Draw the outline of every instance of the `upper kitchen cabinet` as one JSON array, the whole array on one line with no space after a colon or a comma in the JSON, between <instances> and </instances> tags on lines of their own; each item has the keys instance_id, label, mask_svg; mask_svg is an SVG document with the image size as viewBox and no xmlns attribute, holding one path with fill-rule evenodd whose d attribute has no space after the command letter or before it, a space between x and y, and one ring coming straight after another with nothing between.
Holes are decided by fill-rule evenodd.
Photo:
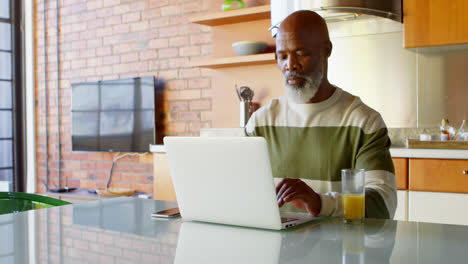
<instances>
[{"instance_id":1,"label":"upper kitchen cabinet","mask_svg":"<svg viewBox=\"0 0 468 264\"><path fill-rule=\"evenodd\" d=\"M468 0L404 0L403 5L405 48L427 47L447 45L468 44Z\"/></svg>"}]
</instances>

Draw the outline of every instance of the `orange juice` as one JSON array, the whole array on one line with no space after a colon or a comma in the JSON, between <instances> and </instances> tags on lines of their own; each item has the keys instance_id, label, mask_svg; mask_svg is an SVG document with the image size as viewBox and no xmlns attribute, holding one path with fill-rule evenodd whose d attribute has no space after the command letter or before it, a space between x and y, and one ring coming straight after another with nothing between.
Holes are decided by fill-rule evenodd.
<instances>
[{"instance_id":1,"label":"orange juice","mask_svg":"<svg viewBox=\"0 0 468 264\"><path fill-rule=\"evenodd\" d=\"M359 220L364 218L365 212L365 199L363 194L343 194L342 196L343 208L343 215L344 219L349 220Z\"/></svg>"}]
</instances>

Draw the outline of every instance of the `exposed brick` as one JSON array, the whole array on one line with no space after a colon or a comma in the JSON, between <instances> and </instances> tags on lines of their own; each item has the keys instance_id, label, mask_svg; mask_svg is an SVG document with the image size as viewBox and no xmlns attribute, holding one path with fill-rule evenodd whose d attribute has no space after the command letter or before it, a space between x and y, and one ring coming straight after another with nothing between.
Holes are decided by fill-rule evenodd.
<instances>
[{"instance_id":1,"label":"exposed brick","mask_svg":"<svg viewBox=\"0 0 468 264\"><path fill-rule=\"evenodd\" d=\"M149 28L149 23L146 21L141 21L143 22L133 23L131 25L131 31L133 32L137 31L141 31L145 30Z\"/></svg>"},{"instance_id":2,"label":"exposed brick","mask_svg":"<svg viewBox=\"0 0 468 264\"><path fill-rule=\"evenodd\" d=\"M103 8L96 10L96 13L97 17L101 18L105 18L109 17L113 15L113 8L111 7L107 7L109 8Z\"/></svg>"},{"instance_id":3,"label":"exposed brick","mask_svg":"<svg viewBox=\"0 0 468 264\"><path fill-rule=\"evenodd\" d=\"M148 46L150 47L148 48L156 49L165 48L169 47L169 43L168 39L155 39L150 41Z\"/></svg>"},{"instance_id":4,"label":"exposed brick","mask_svg":"<svg viewBox=\"0 0 468 264\"><path fill-rule=\"evenodd\" d=\"M97 31L95 30L85 30L87 31L80 32L80 39L82 40L86 40L95 39L97 34Z\"/></svg>"},{"instance_id":5,"label":"exposed brick","mask_svg":"<svg viewBox=\"0 0 468 264\"><path fill-rule=\"evenodd\" d=\"M169 45L172 47L184 46L189 44L189 38L185 36L180 36L182 37L173 37L169 39Z\"/></svg>"},{"instance_id":6,"label":"exposed brick","mask_svg":"<svg viewBox=\"0 0 468 264\"><path fill-rule=\"evenodd\" d=\"M126 53L130 51L131 51L131 44L125 43L121 44L118 44L113 46L112 51L113 49L113 54L119 54Z\"/></svg>"},{"instance_id":7,"label":"exposed brick","mask_svg":"<svg viewBox=\"0 0 468 264\"><path fill-rule=\"evenodd\" d=\"M176 70L161 70L160 72L159 70L159 75L160 75L162 79L166 79L168 80L172 79L176 79L178 75L178 71Z\"/></svg>"},{"instance_id":8,"label":"exposed brick","mask_svg":"<svg viewBox=\"0 0 468 264\"><path fill-rule=\"evenodd\" d=\"M200 55L200 46L189 46L185 47L181 47L179 50L180 57L181 56L195 56Z\"/></svg>"},{"instance_id":9,"label":"exposed brick","mask_svg":"<svg viewBox=\"0 0 468 264\"><path fill-rule=\"evenodd\" d=\"M212 98L213 96L213 90L211 89L202 89L202 93L201 97L204 98Z\"/></svg>"},{"instance_id":10,"label":"exposed brick","mask_svg":"<svg viewBox=\"0 0 468 264\"><path fill-rule=\"evenodd\" d=\"M169 25L169 17L159 17L150 20L150 24L151 28L155 28L164 27Z\"/></svg>"},{"instance_id":11,"label":"exposed brick","mask_svg":"<svg viewBox=\"0 0 468 264\"><path fill-rule=\"evenodd\" d=\"M101 57L102 56L110 55L112 52L112 50L110 46L107 46L103 47L98 47L96 50L96 55Z\"/></svg>"},{"instance_id":12,"label":"exposed brick","mask_svg":"<svg viewBox=\"0 0 468 264\"><path fill-rule=\"evenodd\" d=\"M83 31L87 29L87 24L86 22L82 22L80 23L76 23L72 24L72 31L75 32Z\"/></svg>"},{"instance_id":13,"label":"exposed brick","mask_svg":"<svg viewBox=\"0 0 468 264\"><path fill-rule=\"evenodd\" d=\"M106 26L120 24L122 23L121 18L121 16L119 15L115 16L113 16L105 18L105 24Z\"/></svg>"},{"instance_id":14,"label":"exposed brick","mask_svg":"<svg viewBox=\"0 0 468 264\"><path fill-rule=\"evenodd\" d=\"M187 25L180 25L178 29L179 33L179 35L190 35L200 33L200 26L196 24L189 24Z\"/></svg>"},{"instance_id":15,"label":"exposed brick","mask_svg":"<svg viewBox=\"0 0 468 264\"><path fill-rule=\"evenodd\" d=\"M87 42L84 40L80 41L75 41L70 43L66 43L71 45L71 49L69 50L74 50L85 49L87 45ZM61 49L64 50L66 49ZM49 68L50 70L50 67Z\"/></svg>"},{"instance_id":16,"label":"exposed brick","mask_svg":"<svg viewBox=\"0 0 468 264\"><path fill-rule=\"evenodd\" d=\"M190 110L210 110L211 108L211 100L207 99L202 99L198 100L193 100L189 102Z\"/></svg>"},{"instance_id":17,"label":"exposed brick","mask_svg":"<svg viewBox=\"0 0 468 264\"><path fill-rule=\"evenodd\" d=\"M162 38L168 37L175 36L178 34L178 28L175 26L172 26L168 27L163 27L158 29L159 37Z\"/></svg>"},{"instance_id":18,"label":"exposed brick","mask_svg":"<svg viewBox=\"0 0 468 264\"><path fill-rule=\"evenodd\" d=\"M96 19L96 12L92 11L88 11L81 13L80 16L79 15L81 21L86 21L94 19Z\"/></svg>"},{"instance_id":19,"label":"exposed brick","mask_svg":"<svg viewBox=\"0 0 468 264\"><path fill-rule=\"evenodd\" d=\"M87 28L90 29L98 28L103 26L104 24L104 19L100 18L96 19L94 19L87 22Z\"/></svg>"},{"instance_id":20,"label":"exposed brick","mask_svg":"<svg viewBox=\"0 0 468 264\"><path fill-rule=\"evenodd\" d=\"M87 10L93 10L103 7L103 0L96 0L92 1L87 1Z\"/></svg>"},{"instance_id":21,"label":"exposed brick","mask_svg":"<svg viewBox=\"0 0 468 264\"><path fill-rule=\"evenodd\" d=\"M161 13L160 8L158 8L154 9L144 10L142 13L142 20L151 19L156 18L161 16Z\"/></svg>"},{"instance_id":22,"label":"exposed brick","mask_svg":"<svg viewBox=\"0 0 468 264\"><path fill-rule=\"evenodd\" d=\"M179 90L188 88L187 87L187 80L169 80L167 83L167 88L170 89L174 89Z\"/></svg>"},{"instance_id":23,"label":"exposed brick","mask_svg":"<svg viewBox=\"0 0 468 264\"><path fill-rule=\"evenodd\" d=\"M194 45L198 44L202 44L211 43L211 34L206 33L202 33L202 34L191 35L190 38L190 44Z\"/></svg>"},{"instance_id":24,"label":"exposed brick","mask_svg":"<svg viewBox=\"0 0 468 264\"><path fill-rule=\"evenodd\" d=\"M202 111L200 112L201 120L204 121L213 120L213 112L211 111Z\"/></svg>"},{"instance_id":25,"label":"exposed brick","mask_svg":"<svg viewBox=\"0 0 468 264\"><path fill-rule=\"evenodd\" d=\"M201 128L207 128L211 127L210 122L190 122L189 127L189 131L194 132L199 132Z\"/></svg>"},{"instance_id":26,"label":"exposed brick","mask_svg":"<svg viewBox=\"0 0 468 264\"><path fill-rule=\"evenodd\" d=\"M194 79L190 79L188 82L188 86L190 89L199 88L206 88L210 87L210 79L206 78L198 78Z\"/></svg>"},{"instance_id":27,"label":"exposed brick","mask_svg":"<svg viewBox=\"0 0 468 264\"><path fill-rule=\"evenodd\" d=\"M120 61L123 63L129 62L138 61L139 57L138 58L138 54L137 52L134 52L130 53L124 54L120 56Z\"/></svg>"},{"instance_id":28,"label":"exposed brick","mask_svg":"<svg viewBox=\"0 0 468 264\"><path fill-rule=\"evenodd\" d=\"M167 96L167 100L182 100L199 99L201 94L200 90L196 89L192 90L170 90L166 92Z\"/></svg>"},{"instance_id":29,"label":"exposed brick","mask_svg":"<svg viewBox=\"0 0 468 264\"><path fill-rule=\"evenodd\" d=\"M185 13L189 13L194 12L201 11L203 7L200 3L193 2L189 2L189 3L182 5L182 12Z\"/></svg>"},{"instance_id":30,"label":"exposed brick","mask_svg":"<svg viewBox=\"0 0 468 264\"><path fill-rule=\"evenodd\" d=\"M80 171L82 170L76 171L78 170L73 170L72 173L72 177L75 179L87 179L87 172L85 171Z\"/></svg>"},{"instance_id":31,"label":"exposed brick","mask_svg":"<svg viewBox=\"0 0 468 264\"><path fill-rule=\"evenodd\" d=\"M100 57L97 57L93 58L88 58L86 61L86 66L89 67L96 67L101 65L102 63L102 58ZM64 124L65 123L62 117L62 124Z\"/></svg>"},{"instance_id":32,"label":"exposed brick","mask_svg":"<svg viewBox=\"0 0 468 264\"><path fill-rule=\"evenodd\" d=\"M150 0L149 3L149 7L152 8L166 6L168 5L168 0Z\"/></svg>"},{"instance_id":33,"label":"exposed brick","mask_svg":"<svg viewBox=\"0 0 468 264\"><path fill-rule=\"evenodd\" d=\"M189 110L188 106L188 102L186 101L171 101L173 102L168 102L168 110L171 111L187 111Z\"/></svg>"},{"instance_id":34,"label":"exposed brick","mask_svg":"<svg viewBox=\"0 0 468 264\"><path fill-rule=\"evenodd\" d=\"M199 77L200 75L200 69L198 68L192 68L188 69L180 69L179 72L179 77L182 78L188 78Z\"/></svg>"},{"instance_id":35,"label":"exposed brick","mask_svg":"<svg viewBox=\"0 0 468 264\"><path fill-rule=\"evenodd\" d=\"M146 50L148 51L143 51L139 53L139 59L142 60L150 60L155 59L159 56L158 55L157 51L153 50Z\"/></svg>"},{"instance_id":36,"label":"exposed brick","mask_svg":"<svg viewBox=\"0 0 468 264\"><path fill-rule=\"evenodd\" d=\"M164 73L160 70L164 70L168 69L168 60L149 60L148 63L148 70L153 71L159 71L159 75L161 75ZM177 77L177 72L175 69L175 77L172 77L175 78ZM168 78L171 79L173 79L172 78Z\"/></svg>"},{"instance_id":37,"label":"exposed brick","mask_svg":"<svg viewBox=\"0 0 468 264\"><path fill-rule=\"evenodd\" d=\"M178 49L176 48L167 48L163 49L160 49L158 52L158 57L161 58L167 58L174 57L178 55Z\"/></svg>"},{"instance_id":38,"label":"exposed brick","mask_svg":"<svg viewBox=\"0 0 468 264\"><path fill-rule=\"evenodd\" d=\"M122 22L125 23L139 21L141 16L140 17L140 12L135 12L131 13L128 13L123 15L122 18Z\"/></svg>"},{"instance_id":39,"label":"exposed brick","mask_svg":"<svg viewBox=\"0 0 468 264\"><path fill-rule=\"evenodd\" d=\"M96 36L99 37L111 36L113 33L112 29L114 28L111 26L108 27L101 27L96 29Z\"/></svg>"},{"instance_id":40,"label":"exposed brick","mask_svg":"<svg viewBox=\"0 0 468 264\"><path fill-rule=\"evenodd\" d=\"M86 42L86 46L89 48L94 48L101 47L102 45L102 39L98 38L100 39L93 39L89 40Z\"/></svg>"},{"instance_id":41,"label":"exposed brick","mask_svg":"<svg viewBox=\"0 0 468 264\"><path fill-rule=\"evenodd\" d=\"M187 15L180 15L178 16L170 16L170 24L173 25L178 25L191 23L190 22Z\"/></svg>"},{"instance_id":42,"label":"exposed brick","mask_svg":"<svg viewBox=\"0 0 468 264\"><path fill-rule=\"evenodd\" d=\"M161 7L161 16L169 16L176 15L181 13L181 9L180 6L176 5L172 5L174 6L169 6Z\"/></svg>"},{"instance_id":43,"label":"exposed brick","mask_svg":"<svg viewBox=\"0 0 468 264\"><path fill-rule=\"evenodd\" d=\"M173 119L173 120L186 121L199 121L200 119L200 113L198 112L175 112L177 113L173 113L170 115L174 114Z\"/></svg>"},{"instance_id":44,"label":"exposed brick","mask_svg":"<svg viewBox=\"0 0 468 264\"><path fill-rule=\"evenodd\" d=\"M113 7L113 14L116 15L120 15L126 13L128 13L130 10L130 4L123 4Z\"/></svg>"},{"instance_id":45,"label":"exposed brick","mask_svg":"<svg viewBox=\"0 0 468 264\"><path fill-rule=\"evenodd\" d=\"M96 56L96 52L95 51L97 50L93 49L86 49L84 50L80 50L80 58L87 58Z\"/></svg>"},{"instance_id":46,"label":"exposed brick","mask_svg":"<svg viewBox=\"0 0 468 264\"><path fill-rule=\"evenodd\" d=\"M137 11L142 11L147 9L148 8L147 1L132 1L131 8L131 10L132 12Z\"/></svg>"},{"instance_id":47,"label":"exposed brick","mask_svg":"<svg viewBox=\"0 0 468 264\"><path fill-rule=\"evenodd\" d=\"M173 59L169 59L169 67L172 68L180 68L187 67L189 65L189 61L188 58L171 58Z\"/></svg>"},{"instance_id":48,"label":"exposed brick","mask_svg":"<svg viewBox=\"0 0 468 264\"><path fill-rule=\"evenodd\" d=\"M104 0L103 2L103 6L106 7L112 6L120 4L120 0Z\"/></svg>"}]
</instances>

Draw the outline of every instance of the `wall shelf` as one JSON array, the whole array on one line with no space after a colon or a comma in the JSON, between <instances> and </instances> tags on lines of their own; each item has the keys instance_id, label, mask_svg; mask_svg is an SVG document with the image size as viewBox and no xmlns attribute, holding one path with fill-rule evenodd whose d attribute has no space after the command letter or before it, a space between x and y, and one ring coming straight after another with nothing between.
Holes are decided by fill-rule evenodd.
<instances>
[{"instance_id":1,"label":"wall shelf","mask_svg":"<svg viewBox=\"0 0 468 264\"><path fill-rule=\"evenodd\" d=\"M228 11L222 11L211 13L191 16L189 19L192 23L200 24L210 26L215 26L245 22L266 19L270 19L271 15L270 10L270 5L263 5L261 6L252 7Z\"/></svg>"},{"instance_id":2,"label":"wall shelf","mask_svg":"<svg viewBox=\"0 0 468 264\"><path fill-rule=\"evenodd\" d=\"M228 57L216 58L211 58L193 61L191 62L191 66L196 67L216 69L219 68L233 67L257 65L272 64L276 63L275 57L275 53L267 53L263 54L259 54L243 56Z\"/></svg>"}]
</instances>

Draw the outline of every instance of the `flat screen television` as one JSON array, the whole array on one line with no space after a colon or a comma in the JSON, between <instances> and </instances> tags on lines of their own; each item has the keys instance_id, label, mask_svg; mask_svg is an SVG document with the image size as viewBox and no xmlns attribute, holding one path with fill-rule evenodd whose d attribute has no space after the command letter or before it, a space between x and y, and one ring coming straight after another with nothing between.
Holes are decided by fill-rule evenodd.
<instances>
[{"instance_id":1,"label":"flat screen television","mask_svg":"<svg viewBox=\"0 0 468 264\"><path fill-rule=\"evenodd\" d=\"M155 134L154 128L155 92L155 77L139 77L134 78L81 83L72 83L72 150L75 151L148 152L150 144L154 144Z\"/></svg>"}]
</instances>

